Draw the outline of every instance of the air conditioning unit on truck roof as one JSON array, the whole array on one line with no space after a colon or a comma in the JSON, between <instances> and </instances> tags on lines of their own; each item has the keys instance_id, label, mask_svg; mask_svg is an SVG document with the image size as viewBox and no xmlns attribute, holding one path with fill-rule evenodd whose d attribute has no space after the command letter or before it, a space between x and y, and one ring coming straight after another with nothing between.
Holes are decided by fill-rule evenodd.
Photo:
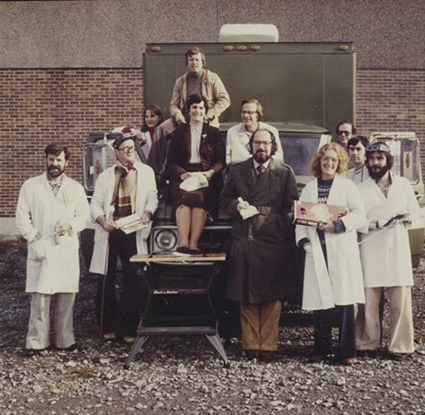
<instances>
[{"instance_id":1,"label":"air conditioning unit on truck roof","mask_svg":"<svg viewBox=\"0 0 425 415\"><path fill-rule=\"evenodd\" d=\"M279 35L276 26L271 24L226 24L221 27L219 37L219 41L222 43L247 42L278 42Z\"/></svg>"}]
</instances>

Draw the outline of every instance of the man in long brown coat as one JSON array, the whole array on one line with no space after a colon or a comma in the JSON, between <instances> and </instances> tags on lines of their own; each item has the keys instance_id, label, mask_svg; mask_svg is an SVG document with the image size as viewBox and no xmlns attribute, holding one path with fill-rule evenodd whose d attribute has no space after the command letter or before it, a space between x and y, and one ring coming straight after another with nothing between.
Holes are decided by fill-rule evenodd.
<instances>
[{"instance_id":1,"label":"man in long brown coat","mask_svg":"<svg viewBox=\"0 0 425 415\"><path fill-rule=\"evenodd\" d=\"M229 299L239 302L240 306L242 334L242 347L249 358L260 358L267 360L273 357L278 345L278 331L281 306L281 300L288 296L292 280L293 234L291 222L287 217L298 195L295 177L291 167L272 158L277 148L275 136L269 130L259 129L251 137L249 145L253 157L233 167L220 197L220 206L229 215L235 219L232 232L233 241L230 258L230 266L226 294ZM255 206L260 213L244 220L243 216L251 206Z\"/></svg>"}]
</instances>

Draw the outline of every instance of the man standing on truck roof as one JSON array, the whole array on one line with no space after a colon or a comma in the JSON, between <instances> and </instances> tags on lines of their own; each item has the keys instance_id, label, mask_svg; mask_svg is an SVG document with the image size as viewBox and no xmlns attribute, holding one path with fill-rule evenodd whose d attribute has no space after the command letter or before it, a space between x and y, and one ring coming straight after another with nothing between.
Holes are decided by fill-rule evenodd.
<instances>
[{"instance_id":1,"label":"man standing on truck roof","mask_svg":"<svg viewBox=\"0 0 425 415\"><path fill-rule=\"evenodd\" d=\"M135 147L136 133L129 127L124 127L113 143L116 160L115 164L101 173L95 184L95 188L90 207L92 217L95 222L95 241L92 259L90 267L90 272L100 275L97 298L97 317L102 336L106 340L113 340L117 337L122 338L125 343L130 344L134 342L138 323L141 299L141 282L136 272L135 265L130 262L130 258L136 254L148 253L146 241L150 233L152 217L158 205L157 192L154 173L150 167L135 160ZM145 226L128 234L117 226L116 221L134 214L137 215ZM120 302L117 307L116 292L116 269L118 256L122 265L122 286Z\"/></svg>"},{"instance_id":2,"label":"man standing on truck roof","mask_svg":"<svg viewBox=\"0 0 425 415\"><path fill-rule=\"evenodd\" d=\"M348 152L350 164L354 167L349 169L347 174L347 178L353 181L357 184L361 183L369 178L369 174L368 169L366 165L366 147L370 144L368 139L360 134L349 139L347 143Z\"/></svg>"},{"instance_id":3,"label":"man standing on truck roof","mask_svg":"<svg viewBox=\"0 0 425 415\"><path fill-rule=\"evenodd\" d=\"M264 116L263 109L261 103L256 99L250 98L252 99L242 100L240 113L241 115L242 123L232 127L228 130L226 140L226 152L229 156L228 162L234 164L247 160L251 155L248 143L253 134L259 129L267 129L272 132L277 141L277 149L273 159L283 161L283 151L279 136L278 130L274 127L261 121Z\"/></svg>"},{"instance_id":4,"label":"man standing on truck roof","mask_svg":"<svg viewBox=\"0 0 425 415\"><path fill-rule=\"evenodd\" d=\"M46 163L46 172L26 181L21 188L16 213L16 225L20 233L28 242L28 249L26 291L31 293L31 307L28 331L26 339L26 355L31 356L49 347L50 315L50 305L53 294L55 298L55 315L54 319L55 339L54 344L59 349L69 351L78 350L73 331L73 307L79 287L80 268L79 263L79 242L78 233L85 228L90 219L89 205L83 187L78 183L65 175L70 156L68 148L61 144L54 143L45 147Z\"/></svg>"},{"instance_id":5,"label":"man standing on truck roof","mask_svg":"<svg viewBox=\"0 0 425 415\"><path fill-rule=\"evenodd\" d=\"M163 173L165 168L168 148L167 136L174 131L177 125L186 123L185 113L187 113L186 105L187 99L190 95L197 94L203 96L208 102L208 111L205 118L210 125L219 128L219 115L230 106L230 99L227 91L219 76L206 68L206 58L204 53L200 47L193 47L186 52L185 58L188 71L176 80L173 90L170 105L170 113L172 118L165 121L158 127L155 132L151 149L148 160L148 164L152 167L156 175L160 177Z\"/></svg>"},{"instance_id":6,"label":"man standing on truck roof","mask_svg":"<svg viewBox=\"0 0 425 415\"><path fill-rule=\"evenodd\" d=\"M278 342L278 331L281 308L281 300L289 297L292 280L294 237L291 221L286 217L292 208L294 200L298 199L298 194L295 176L290 166L273 157L277 150L277 139L269 129L259 129L250 137L249 146L252 157L232 168L227 182L219 198L221 208L234 219L232 234L233 239L230 257L230 271L228 277L226 293L228 298L240 304L242 335L242 347L248 358L271 359L277 350ZM255 207L258 213L253 216L248 215Z\"/></svg>"},{"instance_id":7,"label":"man standing on truck roof","mask_svg":"<svg viewBox=\"0 0 425 415\"><path fill-rule=\"evenodd\" d=\"M336 127L337 141L347 152L347 144L349 139L355 134L356 134L356 129L352 122L347 120L342 120L344 121L339 122Z\"/></svg>"},{"instance_id":8,"label":"man standing on truck roof","mask_svg":"<svg viewBox=\"0 0 425 415\"><path fill-rule=\"evenodd\" d=\"M396 360L402 360L414 351L414 340L411 295L413 279L408 231L405 223L412 213L418 212L419 206L409 181L392 173L393 157L388 146L382 142L376 142L366 148L367 165L371 178L357 186L365 202L367 221L359 231L363 234L360 248L365 290L365 300L364 309L359 309L356 325L356 339L357 351L372 352L377 350L380 344L380 329L379 306L382 291L385 287L388 293L391 321L388 348L391 357Z\"/></svg>"}]
</instances>

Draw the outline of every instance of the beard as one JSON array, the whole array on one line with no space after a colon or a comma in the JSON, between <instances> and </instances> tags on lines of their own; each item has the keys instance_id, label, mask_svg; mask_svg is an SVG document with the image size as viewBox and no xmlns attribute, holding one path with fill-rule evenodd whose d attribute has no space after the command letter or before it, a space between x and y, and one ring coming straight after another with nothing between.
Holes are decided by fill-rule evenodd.
<instances>
[{"instance_id":1,"label":"beard","mask_svg":"<svg viewBox=\"0 0 425 415\"><path fill-rule=\"evenodd\" d=\"M49 166L51 167L47 167L47 172L50 178L56 178L60 176L64 173L65 169L59 168L61 167L57 167Z\"/></svg>"},{"instance_id":2,"label":"beard","mask_svg":"<svg viewBox=\"0 0 425 415\"><path fill-rule=\"evenodd\" d=\"M255 161L260 164L262 164L266 162L270 159L270 155L265 151L264 152L259 150L253 155Z\"/></svg>"},{"instance_id":3,"label":"beard","mask_svg":"<svg viewBox=\"0 0 425 415\"><path fill-rule=\"evenodd\" d=\"M389 170L389 169L387 166L381 167L376 166L372 167L368 165L367 167L368 169L369 175L372 179L377 180L381 179Z\"/></svg>"}]
</instances>

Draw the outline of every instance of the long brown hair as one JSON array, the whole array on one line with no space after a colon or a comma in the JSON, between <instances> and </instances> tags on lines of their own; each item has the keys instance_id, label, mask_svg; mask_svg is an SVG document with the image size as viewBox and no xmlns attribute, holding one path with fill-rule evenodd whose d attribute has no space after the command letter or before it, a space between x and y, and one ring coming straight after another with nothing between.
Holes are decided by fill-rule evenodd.
<instances>
[{"instance_id":1,"label":"long brown hair","mask_svg":"<svg viewBox=\"0 0 425 415\"><path fill-rule=\"evenodd\" d=\"M144 132L148 131L148 127L145 123L145 118L147 110L149 110L160 118L159 119L157 126L161 124L164 120L164 118L161 109L156 105L152 104L145 107L144 108L142 114L142 122L141 131Z\"/></svg>"}]
</instances>

